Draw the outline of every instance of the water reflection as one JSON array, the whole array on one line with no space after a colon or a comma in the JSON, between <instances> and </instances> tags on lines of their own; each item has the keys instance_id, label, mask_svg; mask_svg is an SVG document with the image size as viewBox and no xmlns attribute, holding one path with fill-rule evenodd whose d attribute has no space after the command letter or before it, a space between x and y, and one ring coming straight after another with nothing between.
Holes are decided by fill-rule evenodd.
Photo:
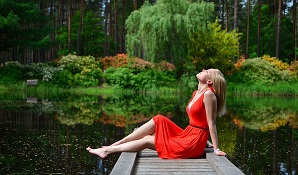
<instances>
[{"instance_id":1,"label":"water reflection","mask_svg":"<svg viewBox=\"0 0 298 175\"><path fill-rule=\"evenodd\" d=\"M157 114L162 114L168 116L183 128L188 124L185 108L191 94L180 94L168 96L161 95L131 96L126 95L118 96L80 96L62 93L58 95L39 98L37 103L27 103L25 97L19 94L7 95L0 95L0 129L1 135L0 140L1 144L0 151L0 174L93 174L109 174L119 155L115 154L103 160L85 151L86 146L97 147L110 144L130 133L133 129ZM227 115L218 119L218 131L221 148L227 152L230 160L246 174L298 174L298 164L297 152L298 144L298 119L297 115L298 105L297 99L258 99L229 97L227 109L229 109Z\"/></svg>"}]
</instances>

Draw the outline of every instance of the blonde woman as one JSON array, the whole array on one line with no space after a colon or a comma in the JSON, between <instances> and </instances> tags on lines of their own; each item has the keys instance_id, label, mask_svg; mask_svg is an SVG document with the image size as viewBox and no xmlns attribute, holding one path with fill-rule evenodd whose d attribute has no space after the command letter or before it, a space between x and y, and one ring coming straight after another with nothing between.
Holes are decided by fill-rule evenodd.
<instances>
[{"instance_id":1,"label":"blonde woman","mask_svg":"<svg viewBox=\"0 0 298 175\"><path fill-rule=\"evenodd\" d=\"M191 99L186 108L189 119L189 124L184 130L167 118L161 115L156 115L149 121L132 133L119 141L109 146L105 146L101 148L93 149L89 147L85 149L91 153L100 156L101 158L105 158L110 154L118 152L134 152L142 150L146 148L156 150L160 158L169 159L199 158L203 153L210 134L214 149L214 153L219 156L224 156L227 154L219 149L218 138L216 126L216 116L220 116L225 113L226 97L226 81L221 72L216 69L210 69L206 70L203 70L195 76L198 78L198 89L194 91Z\"/></svg>"}]
</instances>

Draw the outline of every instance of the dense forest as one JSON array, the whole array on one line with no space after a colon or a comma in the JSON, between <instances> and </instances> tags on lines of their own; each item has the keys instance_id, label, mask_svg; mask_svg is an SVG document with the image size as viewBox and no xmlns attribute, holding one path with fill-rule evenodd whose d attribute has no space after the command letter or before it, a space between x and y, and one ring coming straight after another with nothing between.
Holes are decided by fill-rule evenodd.
<instances>
[{"instance_id":1,"label":"dense forest","mask_svg":"<svg viewBox=\"0 0 298 175\"><path fill-rule=\"evenodd\" d=\"M140 9L144 4L148 3L152 5L158 2L154 0L147 1L143 0L135 0L131 1L125 0L0 0L0 63L7 61L18 61L25 64L35 62L47 62L55 59L62 55L75 52L78 55L91 55L97 57L103 57L113 55L120 53L126 53L126 37L127 29L125 26L125 22L132 12ZM267 55L274 56L289 63L296 59L297 37L297 23L296 14L297 4L296 0L207 0L207 2L213 2L215 8L213 16L215 22L217 18L223 30L230 31L236 29L241 35L239 51L239 56L244 54L246 58L258 56Z\"/></svg>"}]
</instances>

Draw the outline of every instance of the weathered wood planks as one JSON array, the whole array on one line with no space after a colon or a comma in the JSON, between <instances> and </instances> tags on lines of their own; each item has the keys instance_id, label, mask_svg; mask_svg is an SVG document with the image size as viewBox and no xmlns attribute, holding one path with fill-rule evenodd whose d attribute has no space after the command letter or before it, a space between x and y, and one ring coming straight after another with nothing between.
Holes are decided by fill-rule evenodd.
<instances>
[{"instance_id":1,"label":"weathered wood planks","mask_svg":"<svg viewBox=\"0 0 298 175\"><path fill-rule=\"evenodd\" d=\"M205 153L202 158L194 159L163 159L159 158L155 150L146 149L139 152L123 152L120 156L114 167L109 175L136 175L151 174L158 175L162 174L185 175L192 175L196 174L205 175L244 175L244 173L239 169L224 156L216 156L213 152L213 148L205 148Z\"/></svg>"},{"instance_id":2,"label":"weathered wood planks","mask_svg":"<svg viewBox=\"0 0 298 175\"><path fill-rule=\"evenodd\" d=\"M165 174L176 174L191 175L195 174L206 175L245 175L240 170L225 157L220 156L216 156L211 149L205 149L206 154L206 158L192 159L160 159L157 155L156 151L148 149L146 149L138 153L134 152L125 152L121 154L110 175L133 175L152 174L156 175Z\"/></svg>"}]
</instances>

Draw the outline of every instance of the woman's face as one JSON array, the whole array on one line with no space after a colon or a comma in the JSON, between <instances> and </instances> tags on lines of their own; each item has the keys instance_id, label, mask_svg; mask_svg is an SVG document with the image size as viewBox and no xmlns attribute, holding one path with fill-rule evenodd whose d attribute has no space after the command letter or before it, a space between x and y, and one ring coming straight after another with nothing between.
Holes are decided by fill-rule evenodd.
<instances>
[{"instance_id":1,"label":"woman's face","mask_svg":"<svg viewBox=\"0 0 298 175\"><path fill-rule=\"evenodd\" d=\"M201 72L196 75L196 76L198 80L199 81L203 83L207 83L208 80L212 80L212 76L216 74L217 70L216 69L212 69L204 70L204 68Z\"/></svg>"}]
</instances>

